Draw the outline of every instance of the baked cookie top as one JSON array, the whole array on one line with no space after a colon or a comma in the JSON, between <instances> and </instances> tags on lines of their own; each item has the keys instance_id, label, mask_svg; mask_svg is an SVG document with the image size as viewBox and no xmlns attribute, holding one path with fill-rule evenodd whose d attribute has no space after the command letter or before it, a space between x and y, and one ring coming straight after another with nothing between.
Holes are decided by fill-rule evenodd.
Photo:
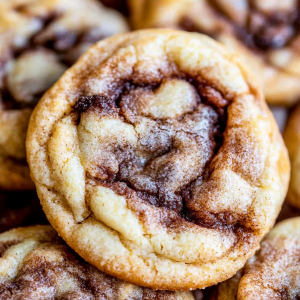
<instances>
[{"instance_id":1,"label":"baked cookie top","mask_svg":"<svg viewBox=\"0 0 300 300\"><path fill-rule=\"evenodd\" d=\"M16 229L0 234L0 299L86 299L95 299L120 300L124 299L141 300L194 300L192 293L182 292L155 291L124 282L107 275L87 263L82 259L60 239L55 231L49 226L35 226Z\"/></svg>"},{"instance_id":2,"label":"baked cookie top","mask_svg":"<svg viewBox=\"0 0 300 300\"><path fill-rule=\"evenodd\" d=\"M151 30L130 33L113 37L96 44L72 67L42 99L32 116L27 143L28 158L33 178L46 214L53 226L72 248L88 261L109 274L138 284L161 289L180 289L201 288L214 284L234 275L258 247L260 239L266 234L274 222L286 193L289 176L289 164L286 150L274 120L267 108L259 86L234 56L213 40L202 35L169 30Z\"/></svg>"},{"instance_id":3,"label":"baked cookie top","mask_svg":"<svg viewBox=\"0 0 300 300\"><path fill-rule=\"evenodd\" d=\"M264 90L267 100L272 104L282 104L289 105L300 99L300 88L298 84L300 76L300 4L298 0L285 1L261 0L250 1L246 0L239 0L235 1L221 0L212 1L204 0L129 0L132 11L132 20L136 28L170 27L207 34L223 43L229 48L239 53L264 83Z\"/></svg>"},{"instance_id":4,"label":"baked cookie top","mask_svg":"<svg viewBox=\"0 0 300 300\"><path fill-rule=\"evenodd\" d=\"M46 90L52 86L68 67L72 65L89 46L99 40L117 33L125 32L128 28L124 19L118 12L104 7L96 0L12 0L0 2L0 164L0 188L9 189L19 189L34 188L30 180L26 163L25 140L28 122L32 109Z\"/></svg>"}]
</instances>

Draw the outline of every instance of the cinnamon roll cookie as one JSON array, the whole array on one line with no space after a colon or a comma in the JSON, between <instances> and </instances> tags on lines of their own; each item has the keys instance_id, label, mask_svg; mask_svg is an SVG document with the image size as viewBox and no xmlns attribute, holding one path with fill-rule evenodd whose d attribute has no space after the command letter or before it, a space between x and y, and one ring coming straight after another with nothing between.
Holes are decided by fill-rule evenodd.
<instances>
[{"instance_id":1,"label":"cinnamon roll cookie","mask_svg":"<svg viewBox=\"0 0 300 300\"><path fill-rule=\"evenodd\" d=\"M95 0L11 0L9 1L0 1L0 189L33 189L34 186L30 178L28 166L26 162L25 139L29 118L33 108L41 96L88 47L98 40L128 30L124 19L118 12L107 9Z\"/></svg>"},{"instance_id":2,"label":"cinnamon roll cookie","mask_svg":"<svg viewBox=\"0 0 300 300\"><path fill-rule=\"evenodd\" d=\"M33 113L28 131L27 148L32 177L36 185L40 199L49 221L70 246L86 260L106 273L136 284L166 290L203 288L221 281L234 275L259 246L259 242L274 223L286 192L289 176L289 163L286 150L276 124L264 101L260 88L235 57L215 41L203 35L169 30L150 30L130 33L113 37L96 44L45 94Z\"/></svg>"},{"instance_id":3,"label":"cinnamon roll cookie","mask_svg":"<svg viewBox=\"0 0 300 300\"><path fill-rule=\"evenodd\" d=\"M255 299L259 300L276 299L286 299L295 300L300 298L300 280L299 265L300 243L300 217L296 218L288 219L277 224L271 231L261 245L260 251L248 261L244 269L231 279L219 285L217 294L212 298L215 300L250 300Z\"/></svg>"},{"instance_id":4,"label":"cinnamon roll cookie","mask_svg":"<svg viewBox=\"0 0 300 300\"><path fill-rule=\"evenodd\" d=\"M36 226L15 229L4 233L0 235L0 299L6 300L33 299L65 300L70 299L98 300L102 299L113 300L122 300L126 299L139 300L195 300L191 292L179 292L155 291L118 280L103 273L80 258L58 237L56 232L49 226Z\"/></svg>"},{"instance_id":5,"label":"cinnamon roll cookie","mask_svg":"<svg viewBox=\"0 0 300 300\"><path fill-rule=\"evenodd\" d=\"M288 120L287 126L284 133L284 139L288 149L291 163L291 179L287 197L287 200L294 206L300 208L300 104L295 109L290 116Z\"/></svg>"},{"instance_id":6,"label":"cinnamon roll cookie","mask_svg":"<svg viewBox=\"0 0 300 300\"><path fill-rule=\"evenodd\" d=\"M271 104L291 105L300 98L300 5L298 0L281 1L277 0L234 0L216 0L212 1L204 0L130 0L133 25L137 28L169 27L205 33L213 37L241 55L247 64L251 66L255 72L256 76L260 76L263 83L266 100Z\"/></svg>"}]
</instances>

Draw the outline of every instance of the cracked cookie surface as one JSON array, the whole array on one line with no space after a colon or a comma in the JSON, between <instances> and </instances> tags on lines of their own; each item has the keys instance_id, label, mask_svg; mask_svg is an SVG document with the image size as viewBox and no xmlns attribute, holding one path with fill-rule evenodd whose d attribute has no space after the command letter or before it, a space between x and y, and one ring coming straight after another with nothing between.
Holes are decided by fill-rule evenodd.
<instances>
[{"instance_id":1,"label":"cracked cookie surface","mask_svg":"<svg viewBox=\"0 0 300 300\"><path fill-rule=\"evenodd\" d=\"M169 30L150 30L116 36L98 43L85 54L57 83L42 99L35 110L30 123L27 144L28 158L33 178L44 209L52 225L77 253L104 272L133 283L159 289L178 290L203 288L233 276L256 250L260 241L274 223L286 192L289 175L289 164L286 151L276 125L255 82L235 57L214 41L202 35Z\"/></svg>"},{"instance_id":2,"label":"cracked cookie surface","mask_svg":"<svg viewBox=\"0 0 300 300\"><path fill-rule=\"evenodd\" d=\"M32 110L45 91L52 86L55 82L78 58L89 46L101 39L119 33L127 31L127 26L123 17L117 12L106 8L95 0L76 0L72 1L64 0L13 0L9 1L1 1L0 6L0 147L0 189L15 190L33 189L34 186L30 178L28 166L26 162L25 140L28 123Z\"/></svg>"},{"instance_id":3,"label":"cracked cookie surface","mask_svg":"<svg viewBox=\"0 0 300 300\"><path fill-rule=\"evenodd\" d=\"M241 55L247 65L252 68L256 76L260 76L263 83L266 100L271 104L291 105L300 99L300 87L298 83L300 78L300 2L296 0L285 1L269 0L259 1L239 0L235 1L221 0L208 1L204 0L129 0L133 24L138 29L144 28L163 27L174 28L207 34L226 45L230 49Z\"/></svg>"},{"instance_id":4,"label":"cracked cookie surface","mask_svg":"<svg viewBox=\"0 0 300 300\"><path fill-rule=\"evenodd\" d=\"M150 289L137 286L117 279L103 273L83 260L59 238L56 232L49 226L35 226L16 229L0 234L0 299L6 300L47 299L65 300L69 299L88 300L98 300L102 299L113 300L121 300L125 299L136 300L195 300L191 292L184 292L155 291Z\"/></svg>"}]
</instances>

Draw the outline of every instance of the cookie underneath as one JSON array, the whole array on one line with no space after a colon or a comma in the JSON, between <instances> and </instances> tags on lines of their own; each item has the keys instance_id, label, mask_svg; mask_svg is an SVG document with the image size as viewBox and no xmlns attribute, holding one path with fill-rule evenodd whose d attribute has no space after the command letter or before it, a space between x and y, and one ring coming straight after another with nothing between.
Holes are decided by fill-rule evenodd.
<instances>
[{"instance_id":1,"label":"cookie underneath","mask_svg":"<svg viewBox=\"0 0 300 300\"><path fill-rule=\"evenodd\" d=\"M66 300L77 299L94 300L98 299L117 300L129 299L140 300L194 300L192 293L184 292L155 291L124 282L107 275L87 263L82 259L60 239L55 231L49 226L36 226L16 229L0 234L0 299L9 299L13 300L22 299L62 299Z\"/></svg>"}]
</instances>

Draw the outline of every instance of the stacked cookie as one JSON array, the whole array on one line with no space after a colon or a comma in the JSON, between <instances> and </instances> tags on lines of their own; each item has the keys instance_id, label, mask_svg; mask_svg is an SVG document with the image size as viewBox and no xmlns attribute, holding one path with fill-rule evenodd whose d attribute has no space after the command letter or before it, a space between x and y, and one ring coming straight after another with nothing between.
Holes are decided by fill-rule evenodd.
<instances>
[{"instance_id":1,"label":"stacked cookie","mask_svg":"<svg viewBox=\"0 0 300 300\"><path fill-rule=\"evenodd\" d=\"M288 220L271 230L280 211L288 189L290 170L288 153L275 120L266 103L293 103L299 99L297 64L298 15L293 14L295 2L284 5L242 1L237 5L230 1L168 1L129 1L131 28L172 27L183 29L150 29L128 32L130 27L123 15L95 0L5 0L0 3L0 186L2 190L19 190L19 197L26 190L36 190L46 216L51 225L14 229L0 235L0 299L204 299L254 299L258 293L262 299L298 299L298 288L295 262L298 254L298 219ZM292 167L297 168L297 117L296 112L285 134L291 150ZM288 198L297 206L297 175L294 173ZM129 14L121 1L102 1L106 5ZM190 292L219 284L210 295ZM28 205L31 224L41 223L32 216L32 205ZM282 263L287 269L279 275L275 274ZM271 16L273 12L280 8L282 13ZM218 41L200 33L209 34Z\"/></svg>"},{"instance_id":2,"label":"stacked cookie","mask_svg":"<svg viewBox=\"0 0 300 300\"><path fill-rule=\"evenodd\" d=\"M133 284L127 283L107 275L87 263L77 255L60 239L55 231L49 226L39 226L14 229L0 235L0 247L1 259L0 268L1 272L0 295L0 299L105 299L112 300L135 299L149 299L192 300L194 296L189 292L178 292L156 291L146 288L139 287Z\"/></svg>"}]
</instances>

